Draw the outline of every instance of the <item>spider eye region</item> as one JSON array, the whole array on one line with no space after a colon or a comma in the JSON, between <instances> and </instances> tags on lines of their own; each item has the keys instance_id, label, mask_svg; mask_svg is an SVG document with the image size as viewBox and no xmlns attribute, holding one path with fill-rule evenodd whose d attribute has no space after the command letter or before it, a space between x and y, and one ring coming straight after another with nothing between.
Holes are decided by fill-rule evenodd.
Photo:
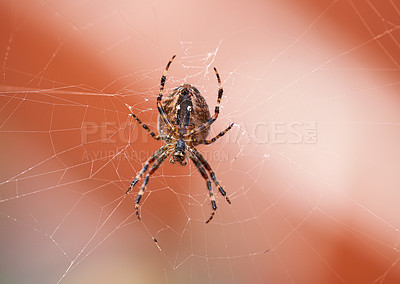
<instances>
[{"instance_id":1,"label":"spider eye region","mask_svg":"<svg viewBox=\"0 0 400 284\"><path fill-rule=\"evenodd\" d=\"M185 151L186 145L183 139L182 138L178 140L177 141L175 145L175 150L170 159L170 163L175 163L177 162L183 166L184 166L187 164Z\"/></svg>"}]
</instances>

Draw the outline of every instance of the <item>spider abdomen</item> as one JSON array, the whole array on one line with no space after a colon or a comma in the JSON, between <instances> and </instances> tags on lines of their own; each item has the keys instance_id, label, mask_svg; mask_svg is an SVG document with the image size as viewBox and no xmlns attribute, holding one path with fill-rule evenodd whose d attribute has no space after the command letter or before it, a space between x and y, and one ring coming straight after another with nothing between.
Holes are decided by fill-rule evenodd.
<instances>
[{"instance_id":1,"label":"spider abdomen","mask_svg":"<svg viewBox=\"0 0 400 284\"><path fill-rule=\"evenodd\" d=\"M210 114L208 106L204 98L198 90L197 88L190 84L182 84L171 92L162 103L164 109L167 117L170 122L179 129L179 132L183 134L204 124L210 119ZM171 135L170 130L163 119L159 115L158 122L158 128L160 135ZM209 126L201 131L193 135L196 141L205 140L209 133Z\"/></svg>"}]
</instances>

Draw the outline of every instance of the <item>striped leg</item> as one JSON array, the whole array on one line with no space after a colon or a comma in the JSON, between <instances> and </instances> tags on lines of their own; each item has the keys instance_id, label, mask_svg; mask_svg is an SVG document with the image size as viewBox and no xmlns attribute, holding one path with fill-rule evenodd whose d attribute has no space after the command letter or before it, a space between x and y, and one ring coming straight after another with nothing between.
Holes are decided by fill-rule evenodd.
<instances>
[{"instance_id":1,"label":"striped leg","mask_svg":"<svg viewBox=\"0 0 400 284\"><path fill-rule=\"evenodd\" d=\"M207 171L217 187L219 191L225 198L228 203L231 204L231 202L222 187L219 183L215 176L215 174L211 168L209 164L206 160L201 154L201 153L196 150L195 148L191 148L192 153L195 155Z\"/></svg>"},{"instance_id":2,"label":"striped leg","mask_svg":"<svg viewBox=\"0 0 400 284\"><path fill-rule=\"evenodd\" d=\"M166 80L167 73L170 66L175 57L175 54L170 60L167 65L165 70L161 78L160 88L159 95L157 98L157 108L161 117L169 128L169 129L173 131L176 129L175 128L170 122L168 119L164 109L161 102L162 100L163 92Z\"/></svg>"},{"instance_id":3,"label":"striped leg","mask_svg":"<svg viewBox=\"0 0 400 284\"><path fill-rule=\"evenodd\" d=\"M216 104L214 115L206 122L197 128L190 131L187 135L189 136L193 134L198 133L202 131L206 128L210 126L218 117L219 113L219 108L221 100L223 94L223 90L220 77L218 72L216 68L214 66L214 70L216 74L219 86L217 101L217 106Z\"/></svg>"},{"instance_id":4,"label":"striped leg","mask_svg":"<svg viewBox=\"0 0 400 284\"><path fill-rule=\"evenodd\" d=\"M145 190L150 177L159 167L170 154L170 152L166 152L164 151L159 157L156 161L152 166L147 174L144 179L144 181L141 188L135 201L135 205L136 213L138 219L141 220L141 218L139 212L139 204L143 194Z\"/></svg>"},{"instance_id":5,"label":"striped leg","mask_svg":"<svg viewBox=\"0 0 400 284\"><path fill-rule=\"evenodd\" d=\"M218 134L218 135L213 138L209 140L201 140L200 139L199 144L210 144L214 142L218 139L224 135L233 127L234 123L233 123L223 131Z\"/></svg>"},{"instance_id":6,"label":"striped leg","mask_svg":"<svg viewBox=\"0 0 400 284\"><path fill-rule=\"evenodd\" d=\"M153 162L157 159L158 159L161 154L165 152L166 146L165 144L164 146L157 150L145 163L143 167L139 173L137 174L135 178L131 183L127 191L126 190L126 194L128 194L139 180L140 180L143 174L147 171L149 164Z\"/></svg>"},{"instance_id":7,"label":"striped leg","mask_svg":"<svg viewBox=\"0 0 400 284\"><path fill-rule=\"evenodd\" d=\"M211 200L212 211L211 215L207 221L205 222L208 223L213 219L217 208L214 193L211 186L211 182L204 168L204 167L198 158L194 155L190 155L190 157L196 167L202 176L206 181L207 186Z\"/></svg>"},{"instance_id":8,"label":"striped leg","mask_svg":"<svg viewBox=\"0 0 400 284\"><path fill-rule=\"evenodd\" d=\"M131 111L131 115L134 117L139 124L140 125L150 134L150 136L157 140L161 140L161 136L157 135L145 124ZM129 107L130 109L131 110L131 107Z\"/></svg>"}]
</instances>

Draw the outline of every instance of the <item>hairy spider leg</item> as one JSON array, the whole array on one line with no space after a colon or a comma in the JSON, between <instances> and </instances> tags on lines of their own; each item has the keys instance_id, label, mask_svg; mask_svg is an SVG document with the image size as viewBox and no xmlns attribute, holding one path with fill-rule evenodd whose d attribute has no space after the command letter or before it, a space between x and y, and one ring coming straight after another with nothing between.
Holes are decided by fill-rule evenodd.
<instances>
[{"instance_id":1,"label":"hairy spider leg","mask_svg":"<svg viewBox=\"0 0 400 284\"><path fill-rule=\"evenodd\" d=\"M214 67L215 74L216 74L219 86L217 101L217 103L215 107L214 115L206 122L200 126L192 130L185 135L190 136L197 133L198 133L202 131L206 128L210 126L211 124L215 122L215 121L218 117L219 113L219 108L221 100L223 93L223 88L222 86L220 77L218 72L216 68Z\"/></svg>"},{"instance_id":2,"label":"hairy spider leg","mask_svg":"<svg viewBox=\"0 0 400 284\"><path fill-rule=\"evenodd\" d=\"M127 191L126 190L126 194L128 194L139 180L140 180L143 174L147 171L149 164L153 162L157 159L158 159L161 154L164 153L166 148L167 148L167 144L157 150L145 163L143 167L139 173L137 174L135 178L131 183Z\"/></svg>"},{"instance_id":3,"label":"hairy spider leg","mask_svg":"<svg viewBox=\"0 0 400 284\"><path fill-rule=\"evenodd\" d=\"M208 223L213 219L217 208L214 193L211 186L211 182L204 168L204 167L198 158L193 154L189 156L190 157L197 169L205 180L206 180L206 182L210 197L211 201L212 211L211 215L207 221L205 222Z\"/></svg>"},{"instance_id":4,"label":"hairy spider leg","mask_svg":"<svg viewBox=\"0 0 400 284\"><path fill-rule=\"evenodd\" d=\"M231 204L231 202L226 193L221 186L216 178L215 174L208 162L206 160L197 149L193 147L193 148L190 149L193 154L194 155L198 158L201 163L208 172L212 180L213 180L219 191L225 198L228 203Z\"/></svg>"},{"instance_id":5,"label":"hairy spider leg","mask_svg":"<svg viewBox=\"0 0 400 284\"><path fill-rule=\"evenodd\" d=\"M160 89L159 94L157 98L157 108L161 117L165 122L170 130L176 133L177 133L176 127L172 125L170 121L168 119L164 109L161 102L162 100L163 92L166 80L166 78L168 71L169 68L176 55L174 55L170 60L167 65L163 74L161 78Z\"/></svg>"},{"instance_id":6,"label":"hairy spider leg","mask_svg":"<svg viewBox=\"0 0 400 284\"><path fill-rule=\"evenodd\" d=\"M150 136L157 140L163 140L168 141L174 136L172 135L165 136L161 135L157 135L145 124L133 113L131 111L131 114L139 124L140 125L150 134Z\"/></svg>"},{"instance_id":7,"label":"hairy spider leg","mask_svg":"<svg viewBox=\"0 0 400 284\"><path fill-rule=\"evenodd\" d=\"M141 220L141 218L139 212L139 204L143 194L146 188L146 186L150 178L150 177L159 167L171 153L173 151L169 150L166 150L168 151L164 151L158 158L152 166L149 171L146 175L143 183L137 197L135 201L135 205L136 213L138 219Z\"/></svg>"},{"instance_id":8,"label":"hairy spider leg","mask_svg":"<svg viewBox=\"0 0 400 284\"><path fill-rule=\"evenodd\" d=\"M145 124L133 113L130 106L129 107L129 108L131 112L131 114L136 120L139 124L140 125L150 134L150 136L157 140L161 140L163 138L159 135L157 135Z\"/></svg>"},{"instance_id":9,"label":"hairy spider leg","mask_svg":"<svg viewBox=\"0 0 400 284\"><path fill-rule=\"evenodd\" d=\"M206 145L210 144L214 142L218 139L224 135L233 127L234 123L233 123L227 127L224 131L222 131L217 135L213 138L209 140L206 140L208 139L198 141L200 145L201 144L206 144Z\"/></svg>"}]
</instances>

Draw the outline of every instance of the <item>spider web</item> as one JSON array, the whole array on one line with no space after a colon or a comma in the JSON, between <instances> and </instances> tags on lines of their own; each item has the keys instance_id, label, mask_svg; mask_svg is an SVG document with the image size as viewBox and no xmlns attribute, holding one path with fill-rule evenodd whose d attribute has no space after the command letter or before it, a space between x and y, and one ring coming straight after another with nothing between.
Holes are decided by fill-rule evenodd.
<instances>
[{"instance_id":1,"label":"spider web","mask_svg":"<svg viewBox=\"0 0 400 284\"><path fill-rule=\"evenodd\" d=\"M399 127L400 5L394 1L272 1L182 3L177 1L136 3L129 1L1 1L0 64L0 136L2 157L0 187L1 256L0 283L395 283L400 281L399 252ZM165 162L151 178L141 204L142 222L135 217L134 201L141 182L126 196L127 187L148 157L163 144L150 137L129 115L129 107L155 132L158 113L156 105L160 79L166 64L173 54L178 54L168 73L166 92L184 82L194 84L205 97L212 112L216 102L218 86L212 67L218 67L224 87L220 116L211 128L211 138L234 121L236 126L216 143L197 147L209 162L232 202L229 206L214 187L218 209L213 221L204 224L212 212L206 184L192 163L182 167Z\"/></svg>"}]
</instances>

